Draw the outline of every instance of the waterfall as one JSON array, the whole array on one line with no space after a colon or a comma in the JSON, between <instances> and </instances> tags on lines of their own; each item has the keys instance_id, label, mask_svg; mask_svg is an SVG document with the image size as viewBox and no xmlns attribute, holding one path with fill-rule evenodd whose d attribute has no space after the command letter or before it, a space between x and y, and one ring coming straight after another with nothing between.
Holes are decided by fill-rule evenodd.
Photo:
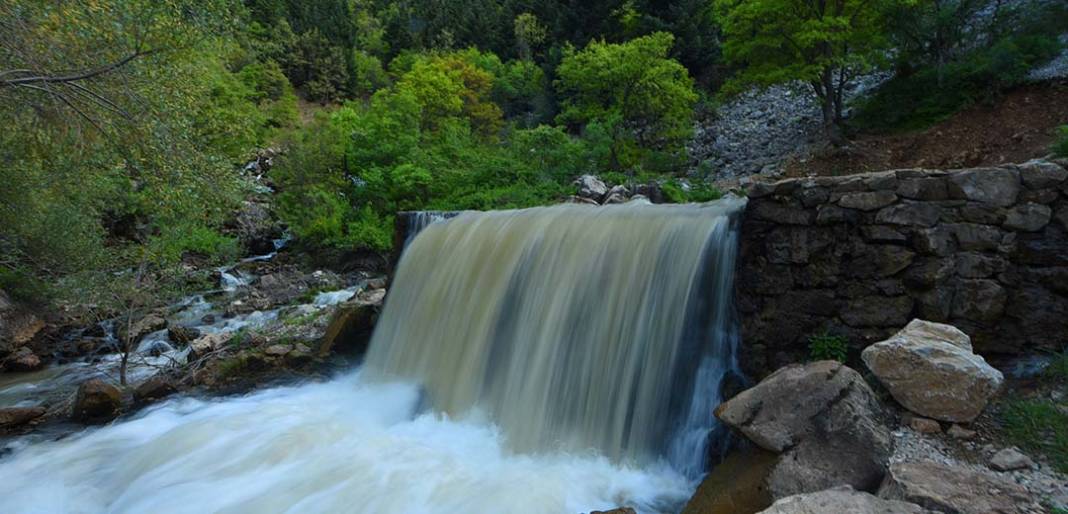
<instances>
[{"instance_id":1,"label":"waterfall","mask_svg":"<svg viewBox=\"0 0 1068 514\"><path fill-rule=\"evenodd\" d=\"M669 206L640 204L598 207L569 205L511 211L461 213L445 222L427 223L405 249L366 361L368 374L420 383L428 405L451 416L486 415L501 428L511 449L521 452L594 451L616 461L643 465L662 460L689 477L701 474L716 423L712 411L719 402L720 385L726 374L738 371L734 356L738 338L731 304L737 232L736 216L745 200L729 199L702 205Z\"/></svg>"}]
</instances>

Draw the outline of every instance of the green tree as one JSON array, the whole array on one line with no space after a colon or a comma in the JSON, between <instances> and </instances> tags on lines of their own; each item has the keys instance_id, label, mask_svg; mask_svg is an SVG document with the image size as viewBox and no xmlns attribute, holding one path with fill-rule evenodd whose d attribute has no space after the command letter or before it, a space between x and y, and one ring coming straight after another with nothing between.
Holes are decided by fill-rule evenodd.
<instances>
[{"instance_id":1,"label":"green tree","mask_svg":"<svg viewBox=\"0 0 1068 514\"><path fill-rule=\"evenodd\" d=\"M544 42L547 34L547 29L539 21L536 15L529 13L523 13L516 17L514 23L514 33L517 43L520 58L524 60L532 60L535 49Z\"/></svg>"},{"instance_id":2,"label":"green tree","mask_svg":"<svg viewBox=\"0 0 1068 514\"><path fill-rule=\"evenodd\" d=\"M574 126L597 126L608 134L611 140L610 164L613 169L630 169L643 164L661 168L656 162L666 156L681 160L685 143L692 134L692 112L697 96L693 88L693 82L684 66L668 57L674 38L668 33L657 33L620 44L611 44L600 41L591 42L583 51L568 51L558 69L557 89L563 100L558 122Z\"/></svg>"},{"instance_id":3,"label":"green tree","mask_svg":"<svg viewBox=\"0 0 1068 514\"><path fill-rule=\"evenodd\" d=\"M743 68L729 84L728 90L737 90L748 84L767 85L800 80L810 85L821 104L824 130L829 140L837 146L845 142L842 125L845 90L856 77L880 63L889 48L886 13L892 7L909 4L913 0L840 0L829 2L822 0L714 0L725 34L724 55L731 62Z\"/></svg>"}]
</instances>

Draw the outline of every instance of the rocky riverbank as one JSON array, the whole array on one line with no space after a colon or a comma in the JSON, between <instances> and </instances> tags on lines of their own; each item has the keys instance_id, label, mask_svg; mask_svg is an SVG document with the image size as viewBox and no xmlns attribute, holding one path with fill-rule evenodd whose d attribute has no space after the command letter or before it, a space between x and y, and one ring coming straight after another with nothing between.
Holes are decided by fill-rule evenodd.
<instances>
[{"instance_id":1,"label":"rocky riverbank","mask_svg":"<svg viewBox=\"0 0 1068 514\"><path fill-rule=\"evenodd\" d=\"M762 476L740 481L722 480L721 473L733 472L726 468L715 468L685 512L747 514L759 511L768 514L851 512L910 513L933 512L970 514L1003 513L1039 513L1068 508L1068 478L1043 456L1027 454L975 429L983 409L1003 386L1002 374L971 352L970 337L953 327L917 320L891 338L868 348L864 361L872 380L835 360L785 366L754 386L724 403L715 411L718 417L767 455L767 466L754 466Z\"/></svg>"}]
</instances>

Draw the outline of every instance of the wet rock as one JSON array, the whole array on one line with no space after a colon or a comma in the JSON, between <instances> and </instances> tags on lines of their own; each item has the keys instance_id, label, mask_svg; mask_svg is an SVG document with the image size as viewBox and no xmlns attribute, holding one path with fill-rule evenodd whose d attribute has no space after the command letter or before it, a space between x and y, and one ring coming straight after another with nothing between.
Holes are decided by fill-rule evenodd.
<instances>
[{"instance_id":1,"label":"wet rock","mask_svg":"<svg viewBox=\"0 0 1068 514\"><path fill-rule=\"evenodd\" d=\"M863 361L900 404L916 414L944 421L957 422L969 422L979 415L1004 381L999 371L988 365L982 357L972 353L970 339L954 327L919 320L915 320L891 339L869 346L862 354Z\"/></svg>"},{"instance_id":2,"label":"wet rock","mask_svg":"<svg viewBox=\"0 0 1068 514\"><path fill-rule=\"evenodd\" d=\"M724 460L713 467L703 480L681 514L724 514L755 513L772 505L772 499L767 489L766 478L778 460L778 455L751 446L732 451Z\"/></svg>"},{"instance_id":3,"label":"wet rock","mask_svg":"<svg viewBox=\"0 0 1068 514\"><path fill-rule=\"evenodd\" d=\"M1020 191L1020 179L1019 172L1013 169L1001 168L980 168L959 171L949 176L949 190L951 197L970 200L1002 207L1007 207L1014 204Z\"/></svg>"},{"instance_id":4,"label":"wet rock","mask_svg":"<svg viewBox=\"0 0 1068 514\"><path fill-rule=\"evenodd\" d=\"M590 514L637 514L633 508L626 507L618 508L606 511L591 511Z\"/></svg>"},{"instance_id":5,"label":"wet rock","mask_svg":"<svg viewBox=\"0 0 1068 514\"><path fill-rule=\"evenodd\" d=\"M366 292L359 294L353 299L340 305L331 320L319 344L316 354L320 357L327 357L331 352L354 353L362 353L369 342L378 315L381 311L382 306L387 290L381 289Z\"/></svg>"},{"instance_id":6,"label":"wet rock","mask_svg":"<svg viewBox=\"0 0 1068 514\"><path fill-rule=\"evenodd\" d=\"M601 205L596 201L591 198L587 198L578 196L572 196L568 198L567 203L575 204L594 205Z\"/></svg>"},{"instance_id":7,"label":"wet rock","mask_svg":"<svg viewBox=\"0 0 1068 514\"><path fill-rule=\"evenodd\" d=\"M48 411L43 407L18 407L0 408L0 429L9 429L18 427L27 424L44 415Z\"/></svg>"},{"instance_id":8,"label":"wet rock","mask_svg":"<svg viewBox=\"0 0 1068 514\"><path fill-rule=\"evenodd\" d=\"M1023 469L1029 469L1034 467L1034 461L1014 448L1006 448L996 453L990 460L990 467L995 470L1004 472L1007 471L1013 471Z\"/></svg>"},{"instance_id":9,"label":"wet rock","mask_svg":"<svg viewBox=\"0 0 1068 514\"><path fill-rule=\"evenodd\" d=\"M176 326L172 326L168 328L168 339L172 342L179 345L187 345L196 339L200 338L202 334L200 330L192 327Z\"/></svg>"},{"instance_id":10,"label":"wet rock","mask_svg":"<svg viewBox=\"0 0 1068 514\"><path fill-rule=\"evenodd\" d=\"M189 362L204 358L221 348L233 338L233 332L219 332L205 335L191 342L188 357Z\"/></svg>"},{"instance_id":11,"label":"wet rock","mask_svg":"<svg viewBox=\"0 0 1068 514\"><path fill-rule=\"evenodd\" d=\"M584 175L576 179L574 183L578 188L577 196L592 199L598 201L606 195L608 188L602 180L593 175Z\"/></svg>"},{"instance_id":12,"label":"wet rock","mask_svg":"<svg viewBox=\"0 0 1068 514\"><path fill-rule=\"evenodd\" d=\"M848 486L843 486L818 492L796 495L784 498L776 502L769 508L758 514L830 514L834 513L849 514L935 514L915 504L902 501L883 499L865 492L857 491Z\"/></svg>"},{"instance_id":13,"label":"wet rock","mask_svg":"<svg viewBox=\"0 0 1068 514\"><path fill-rule=\"evenodd\" d=\"M880 487L878 497L911 502L926 508L948 514L980 514L1025 512L1033 503L1027 490L1019 485L990 474L959 467L927 462L892 464L884 482Z\"/></svg>"},{"instance_id":14,"label":"wet rock","mask_svg":"<svg viewBox=\"0 0 1068 514\"><path fill-rule=\"evenodd\" d=\"M741 393L718 407L715 412L717 417L762 448L783 454L768 478L769 491L776 498L847 484L861 489L874 487L880 481L885 470L884 463L890 451L890 432L882 423L882 411L872 391L857 372L835 361L822 361L804 365L791 365L777 371L752 388Z\"/></svg>"},{"instance_id":15,"label":"wet rock","mask_svg":"<svg viewBox=\"0 0 1068 514\"><path fill-rule=\"evenodd\" d=\"M4 362L4 368L13 371L32 371L40 368L43 364L40 358L28 348L23 347L18 350Z\"/></svg>"},{"instance_id":16,"label":"wet rock","mask_svg":"<svg viewBox=\"0 0 1068 514\"><path fill-rule=\"evenodd\" d=\"M139 402L144 403L161 399L171 395L177 392L177 388L172 380L163 376L158 375L152 377L138 385L134 390L134 398Z\"/></svg>"},{"instance_id":17,"label":"wet rock","mask_svg":"<svg viewBox=\"0 0 1068 514\"><path fill-rule=\"evenodd\" d=\"M117 416L122 405L122 393L116 386L99 379L91 379L81 384L77 391L74 403L72 415L75 420L84 422L107 421Z\"/></svg>"},{"instance_id":18,"label":"wet rock","mask_svg":"<svg viewBox=\"0 0 1068 514\"><path fill-rule=\"evenodd\" d=\"M635 196L640 195L645 197L652 203L656 204L663 203L664 198L662 189L658 183L654 182L651 182L646 184L640 184L634 187L634 191L633 192Z\"/></svg>"},{"instance_id":19,"label":"wet rock","mask_svg":"<svg viewBox=\"0 0 1068 514\"><path fill-rule=\"evenodd\" d=\"M142 317L128 326L126 323L120 323L119 334L121 339L130 341L135 343L139 341L147 335L167 328L167 320L158 312L152 312Z\"/></svg>"},{"instance_id":20,"label":"wet rock","mask_svg":"<svg viewBox=\"0 0 1068 514\"><path fill-rule=\"evenodd\" d=\"M627 197L619 194L610 193L603 202L604 205L622 204L627 202Z\"/></svg>"},{"instance_id":21,"label":"wet rock","mask_svg":"<svg viewBox=\"0 0 1068 514\"><path fill-rule=\"evenodd\" d=\"M1034 203L1026 203L1017 206L1009 210L1005 221L1003 227L1010 230L1033 232L1040 230L1050 223L1052 215L1052 211L1048 206Z\"/></svg>"}]
</instances>

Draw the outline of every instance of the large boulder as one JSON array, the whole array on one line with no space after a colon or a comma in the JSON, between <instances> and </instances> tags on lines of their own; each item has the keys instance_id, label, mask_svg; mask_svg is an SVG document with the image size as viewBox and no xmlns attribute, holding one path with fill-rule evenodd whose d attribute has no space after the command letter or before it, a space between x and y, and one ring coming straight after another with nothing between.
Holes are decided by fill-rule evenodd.
<instances>
[{"instance_id":1,"label":"large boulder","mask_svg":"<svg viewBox=\"0 0 1068 514\"><path fill-rule=\"evenodd\" d=\"M194 340L189 345L189 351L187 359L190 362L205 358L210 354L221 348L234 337L233 332L219 332L205 335Z\"/></svg>"},{"instance_id":2,"label":"large boulder","mask_svg":"<svg viewBox=\"0 0 1068 514\"><path fill-rule=\"evenodd\" d=\"M774 498L821 490L840 485L849 485L859 489L874 489L882 479L891 447L889 430L882 422L882 410L873 392L857 372L835 361L821 361L803 365L792 365L778 370L756 386L741 393L717 408L716 415L724 422L739 431L761 448L783 454L767 478L768 489Z\"/></svg>"},{"instance_id":3,"label":"large boulder","mask_svg":"<svg viewBox=\"0 0 1068 514\"><path fill-rule=\"evenodd\" d=\"M864 362L897 401L908 410L923 416L949 422L970 422L979 415L1003 383L1003 375L974 353L968 336L954 327L920 320L915 320L890 339L870 346L863 351L862 358Z\"/></svg>"},{"instance_id":4,"label":"large boulder","mask_svg":"<svg viewBox=\"0 0 1068 514\"><path fill-rule=\"evenodd\" d=\"M122 395L120 390L115 386L100 379L91 379L81 384L77 391L73 409L73 419L85 422L106 421L115 417L121 408L122 402Z\"/></svg>"},{"instance_id":5,"label":"large boulder","mask_svg":"<svg viewBox=\"0 0 1068 514\"><path fill-rule=\"evenodd\" d=\"M174 382L165 376L157 375L148 379L137 386L134 391L134 397L139 402L145 403L161 399L178 392Z\"/></svg>"},{"instance_id":6,"label":"large boulder","mask_svg":"<svg viewBox=\"0 0 1068 514\"><path fill-rule=\"evenodd\" d=\"M847 486L843 486L822 491L786 497L774 503L770 508L763 510L760 514L894 514L935 514L915 504L901 501L882 499L865 492L858 492Z\"/></svg>"},{"instance_id":7,"label":"large boulder","mask_svg":"<svg viewBox=\"0 0 1068 514\"><path fill-rule=\"evenodd\" d=\"M1009 514L1042 510L1030 510L1037 507L1026 489L1016 483L1005 480L990 473L930 462L894 463L877 494L882 498L912 502L926 508L949 514Z\"/></svg>"},{"instance_id":8,"label":"large boulder","mask_svg":"<svg viewBox=\"0 0 1068 514\"><path fill-rule=\"evenodd\" d=\"M579 197L588 198L598 201L606 195L609 190L605 183L597 177L593 175L584 175L576 179L574 183L578 188L577 194Z\"/></svg>"},{"instance_id":9,"label":"large boulder","mask_svg":"<svg viewBox=\"0 0 1068 514\"><path fill-rule=\"evenodd\" d=\"M4 362L4 368L13 371L32 371L40 368L43 364L41 360L33 351L26 347L20 348Z\"/></svg>"}]
</instances>

